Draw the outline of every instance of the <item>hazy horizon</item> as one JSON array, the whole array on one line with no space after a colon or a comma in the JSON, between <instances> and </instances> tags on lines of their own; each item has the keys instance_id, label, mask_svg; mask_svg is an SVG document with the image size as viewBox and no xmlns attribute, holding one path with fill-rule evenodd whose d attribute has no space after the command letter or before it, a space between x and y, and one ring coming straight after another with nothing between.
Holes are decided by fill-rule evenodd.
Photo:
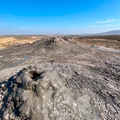
<instances>
[{"instance_id":1,"label":"hazy horizon","mask_svg":"<svg viewBox=\"0 0 120 120\"><path fill-rule=\"evenodd\" d=\"M51 35L58 34L92 34L110 31L113 30L119 30L120 28L120 19L119 15L120 9L120 1L118 0L98 0L100 1L92 0L63 0L59 1L51 0L40 1L36 0L24 0L18 1L12 0L14 1L5 0L7 1L1 1L0 4L0 35L16 35L28 35L35 34L42 35L40 34L48 35L53 34Z\"/></svg>"}]
</instances>

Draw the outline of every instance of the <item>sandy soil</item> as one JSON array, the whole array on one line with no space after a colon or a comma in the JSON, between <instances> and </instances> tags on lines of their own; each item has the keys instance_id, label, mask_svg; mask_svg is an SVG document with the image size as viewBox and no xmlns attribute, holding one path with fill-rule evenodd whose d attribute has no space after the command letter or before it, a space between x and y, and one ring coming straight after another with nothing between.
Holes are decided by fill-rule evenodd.
<instances>
[{"instance_id":1,"label":"sandy soil","mask_svg":"<svg viewBox=\"0 0 120 120\"><path fill-rule=\"evenodd\" d=\"M0 49L3 49L13 45L17 45L21 44L30 43L30 44L42 38L40 37L35 36L32 36L28 37L23 37L19 38L11 37L0 37Z\"/></svg>"}]
</instances>

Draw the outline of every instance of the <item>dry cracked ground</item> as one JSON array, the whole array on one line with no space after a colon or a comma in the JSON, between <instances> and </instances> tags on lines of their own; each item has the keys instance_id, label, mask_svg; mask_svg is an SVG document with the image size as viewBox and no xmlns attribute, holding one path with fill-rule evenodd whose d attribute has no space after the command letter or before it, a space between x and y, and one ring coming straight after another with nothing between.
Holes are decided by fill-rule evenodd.
<instances>
[{"instance_id":1,"label":"dry cracked ground","mask_svg":"<svg viewBox=\"0 0 120 120\"><path fill-rule=\"evenodd\" d=\"M21 36L15 36L14 41L9 43L9 46L7 43L1 42L0 57L0 119L3 120L120 120L120 36L98 36L90 37L68 36L25 36L21 38Z\"/></svg>"}]
</instances>

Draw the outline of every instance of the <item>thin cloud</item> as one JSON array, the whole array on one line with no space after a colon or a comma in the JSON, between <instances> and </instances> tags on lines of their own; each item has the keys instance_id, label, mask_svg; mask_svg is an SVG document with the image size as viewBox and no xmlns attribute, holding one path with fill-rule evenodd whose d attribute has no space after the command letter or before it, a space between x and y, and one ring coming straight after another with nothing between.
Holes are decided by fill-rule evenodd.
<instances>
[{"instance_id":1,"label":"thin cloud","mask_svg":"<svg viewBox=\"0 0 120 120\"><path fill-rule=\"evenodd\" d=\"M39 27L21 27L18 29L23 30L41 30L43 28Z\"/></svg>"},{"instance_id":2,"label":"thin cloud","mask_svg":"<svg viewBox=\"0 0 120 120\"><path fill-rule=\"evenodd\" d=\"M10 23L9 22L5 22L5 24L9 25Z\"/></svg>"},{"instance_id":3,"label":"thin cloud","mask_svg":"<svg viewBox=\"0 0 120 120\"><path fill-rule=\"evenodd\" d=\"M21 27L18 29L23 30L31 29L31 27Z\"/></svg>"},{"instance_id":4,"label":"thin cloud","mask_svg":"<svg viewBox=\"0 0 120 120\"><path fill-rule=\"evenodd\" d=\"M92 28L100 27L101 26L93 25L88 26Z\"/></svg>"},{"instance_id":5,"label":"thin cloud","mask_svg":"<svg viewBox=\"0 0 120 120\"><path fill-rule=\"evenodd\" d=\"M5 25L10 25L12 23L8 22L1 22L0 20L0 24Z\"/></svg>"},{"instance_id":6,"label":"thin cloud","mask_svg":"<svg viewBox=\"0 0 120 120\"><path fill-rule=\"evenodd\" d=\"M92 28L103 27L116 27L120 26L120 23L115 24L117 23L112 23L114 24L109 24L97 25L93 25L87 26Z\"/></svg>"},{"instance_id":7,"label":"thin cloud","mask_svg":"<svg viewBox=\"0 0 120 120\"><path fill-rule=\"evenodd\" d=\"M120 19L108 19L104 21L97 21L96 23L100 24L111 23L115 22L120 21Z\"/></svg>"}]
</instances>

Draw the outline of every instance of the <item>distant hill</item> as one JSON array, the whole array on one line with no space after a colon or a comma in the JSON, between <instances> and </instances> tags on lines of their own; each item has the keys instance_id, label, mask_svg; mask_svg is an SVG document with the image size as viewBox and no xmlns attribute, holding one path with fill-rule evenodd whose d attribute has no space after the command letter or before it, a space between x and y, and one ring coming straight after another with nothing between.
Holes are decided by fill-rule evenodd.
<instances>
[{"instance_id":1,"label":"distant hill","mask_svg":"<svg viewBox=\"0 0 120 120\"><path fill-rule=\"evenodd\" d=\"M114 31L110 31L101 33L95 34L98 35L120 35L120 30L112 30Z\"/></svg>"}]
</instances>

